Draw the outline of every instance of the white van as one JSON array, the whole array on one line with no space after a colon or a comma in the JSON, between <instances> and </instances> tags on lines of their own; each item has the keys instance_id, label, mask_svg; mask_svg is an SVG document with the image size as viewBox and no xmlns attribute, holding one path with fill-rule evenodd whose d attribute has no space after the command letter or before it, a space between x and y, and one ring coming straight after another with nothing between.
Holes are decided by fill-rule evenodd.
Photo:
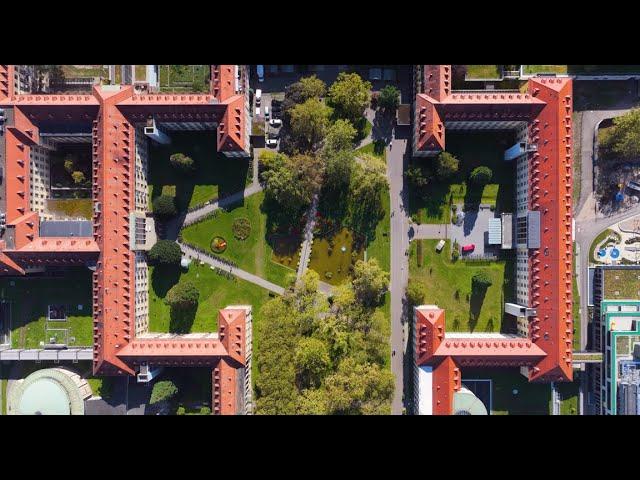
<instances>
[{"instance_id":1,"label":"white van","mask_svg":"<svg viewBox=\"0 0 640 480\"><path fill-rule=\"evenodd\" d=\"M266 120L269 120L269 116L270 114L269 110L269 106L265 106L264 109L264 113Z\"/></svg>"},{"instance_id":2,"label":"white van","mask_svg":"<svg viewBox=\"0 0 640 480\"><path fill-rule=\"evenodd\" d=\"M436 246L436 252L441 252L445 245L445 240L440 240Z\"/></svg>"},{"instance_id":3,"label":"white van","mask_svg":"<svg viewBox=\"0 0 640 480\"><path fill-rule=\"evenodd\" d=\"M257 89L255 95L256 105L260 105L261 100L261 96L262 92L261 89Z\"/></svg>"}]
</instances>

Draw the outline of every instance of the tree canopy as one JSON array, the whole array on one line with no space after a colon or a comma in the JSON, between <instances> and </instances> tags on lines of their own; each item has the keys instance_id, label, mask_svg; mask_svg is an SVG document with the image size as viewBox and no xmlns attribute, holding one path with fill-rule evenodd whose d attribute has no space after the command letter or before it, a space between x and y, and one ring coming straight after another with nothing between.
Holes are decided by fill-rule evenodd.
<instances>
[{"instance_id":1,"label":"tree canopy","mask_svg":"<svg viewBox=\"0 0 640 480\"><path fill-rule=\"evenodd\" d=\"M150 404L154 405L161 402L170 400L176 396L178 392L177 386L170 380L163 380L159 381L156 381L153 386L150 400Z\"/></svg>"},{"instance_id":2,"label":"tree canopy","mask_svg":"<svg viewBox=\"0 0 640 480\"><path fill-rule=\"evenodd\" d=\"M386 85L380 92L378 99L378 105L387 111L394 111L398 108L400 101L400 90L396 87L392 85Z\"/></svg>"},{"instance_id":3,"label":"tree canopy","mask_svg":"<svg viewBox=\"0 0 640 480\"><path fill-rule=\"evenodd\" d=\"M150 250L148 253L149 260L156 265L177 265L181 263L182 253L180 247L176 242L169 240L159 240Z\"/></svg>"},{"instance_id":4,"label":"tree canopy","mask_svg":"<svg viewBox=\"0 0 640 480\"><path fill-rule=\"evenodd\" d=\"M380 267L376 258L365 261L360 260L355 264L354 271L353 287L357 298L365 305L376 305L381 301L382 297L389 287L389 274Z\"/></svg>"},{"instance_id":5,"label":"tree canopy","mask_svg":"<svg viewBox=\"0 0 640 480\"><path fill-rule=\"evenodd\" d=\"M437 166L437 171L438 177L442 180L447 179L454 175L458 172L459 168L459 161L456 157L451 154L447 152L442 152L438 155Z\"/></svg>"},{"instance_id":6,"label":"tree canopy","mask_svg":"<svg viewBox=\"0 0 640 480\"><path fill-rule=\"evenodd\" d=\"M337 119L327 130L323 148L323 155L329 155L334 154L339 151L353 149L354 140L357 134L357 131L349 121L344 119Z\"/></svg>"},{"instance_id":7,"label":"tree canopy","mask_svg":"<svg viewBox=\"0 0 640 480\"><path fill-rule=\"evenodd\" d=\"M192 281L185 280L180 281L169 290L165 298L166 303L174 309L191 310L197 308L199 299L199 290Z\"/></svg>"},{"instance_id":8,"label":"tree canopy","mask_svg":"<svg viewBox=\"0 0 640 480\"><path fill-rule=\"evenodd\" d=\"M491 181L493 173L489 167L485 166L481 166L475 168L470 175L470 180L474 183L482 186L487 184Z\"/></svg>"},{"instance_id":9,"label":"tree canopy","mask_svg":"<svg viewBox=\"0 0 640 480\"><path fill-rule=\"evenodd\" d=\"M153 200L152 205L153 213L161 219L168 219L177 215L178 211L175 203L175 199L173 196L165 195L160 195Z\"/></svg>"},{"instance_id":10,"label":"tree canopy","mask_svg":"<svg viewBox=\"0 0 640 480\"><path fill-rule=\"evenodd\" d=\"M291 121L290 119L291 134L298 140L297 144L302 146L303 149L309 150L313 150L324 138L331 114L331 108L324 103L315 98L310 98L303 103L295 105L290 112Z\"/></svg>"},{"instance_id":11,"label":"tree canopy","mask_svg":"<svg viewBox=\"0 0 640 480\"><path fill-rule=\"evenodd\" d=\"M492 285L492 281L490 276L484 271L480 271L472 277L472 290L477 291L481 290L485 290Z\"/></svg>"},{"instance_id":12,"label":"tree canopy","mask_svg":"<svg viewBox=\"0 0 640 480\"><path fill-rule=\"evenodd\" d=\"M194 169L194 162L192 158L181 153L175 153L170 156L170 165L178 171L182 173L192 173Z\"/></svg>"},{"instance_id":13,"label":"tree canopy","mask_svg":"<svg viewBox=\"0 0 640 480\"><path fill-rule=\"evenodd\" d=\"M605 133L600 136L600 146L604 153L610 153L625 159L635 159L640 156L640 109L634 109L624 115L614 118L612 127L604 131Z\"/></svg>"},{"instance_id":14,"label":"tree canopy","mask_svg":"<svg viewBox=\"0 0 640 480\"><path fill-rule=\"evenodd\" d=\"M364 80L356 73L352 73L340 72L336 80L329 88L328 97L330 105L335 108L339 117L351 120L354 124L358 122L363 115L365 110L370 102L372 84Z\"/></svg>"},{"instance_id":15,"label":"tree canopy","mask_svg":"<svg viewBox=\"0 0 640 480\"><path fill-rule=\"evenodd\" d=\"M420 282L409 278L407 289L407 299L410 306L418 306L423 304L425 300L426 294L425 286Z\"/></svg>"}]
</instances>

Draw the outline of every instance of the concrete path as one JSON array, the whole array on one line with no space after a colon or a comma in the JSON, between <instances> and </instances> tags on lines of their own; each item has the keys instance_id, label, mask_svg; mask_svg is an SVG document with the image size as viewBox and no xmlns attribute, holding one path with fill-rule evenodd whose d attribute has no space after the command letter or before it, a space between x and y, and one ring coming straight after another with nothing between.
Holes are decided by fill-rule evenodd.
<instances>
[{"instance_id":1,"label":"concrete path","mask_svg":"<svg viewBox=\"0 0 640 480\"><path fill-rule=\"evenodd\" d=\"M237 192L194 211L187 213L184 219L184 224L189 224L222 207L222 208L231 205L260 191L263 190L263 186L258 183L254 183L242 191Z\"/></svg>"},{"instance_id":2,"label":"concrete path","mask_svg":"<svg viewBox=\"0 0 640 480\"><path fill-rule=\"evenodd\" d=\"M196 260L197 261L201 261L237 276L237 277L255 284L280 295L283 295L285 290L284 288L255 275L217 260L194 249L185 244L179 243L182 250L187 256Z\"/></svg>"},{"instance_id":3,"label":"concrete path","mask_svg":"<svg viewBox=\"0 0 640 480\"><path fill-rule=\"evenodd\" d=\"M387 171L390 189L391 211L391 345L392 352L391 367L395 382L395 389L391 412L394 416L402 414L405 405L404 398L404 359L409 328L405 294L408 281L408 259L406 255L409 245L409 225L408 206L403 172L407 163L411 146L406 139L399 139L395 138L387 150Z\"/></svg>"},{"instance_id":4,"label":"concrete path","mask_svg":"<svg viewBox=\"0 0 640 480\"><path fill-rule=\"evenodd\" d=\"M447 239L447 224L410 224L410 229L413 229L413 234L412 239Z\"/></svg>"},{"instance_id":5,"label":"concrete path","mask_svg":"<svg viewBox=\"0 0 640 480\"><path fill-rule=\"evenodd\" d=\"M316 222L316 217L319 200L319 195L315 194L312 200L312 202L307 212L307 222L304 229L303 236L303 240L297 274L297 279L300 280L306 271L310 257L313 239L313 234Z\"/></svg>"}]
</instances>

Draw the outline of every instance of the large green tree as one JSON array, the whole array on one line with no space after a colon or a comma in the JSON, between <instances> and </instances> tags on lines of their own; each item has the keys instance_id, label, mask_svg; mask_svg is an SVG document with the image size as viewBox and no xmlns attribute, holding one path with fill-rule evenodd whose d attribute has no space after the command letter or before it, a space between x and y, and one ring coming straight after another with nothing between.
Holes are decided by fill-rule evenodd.
<instances>
[{"instance_id":1,"label":"large green tree","mask_svg":"<svg viewBox=\"0 0 640 480\"><path fill-rule=\"evenodd\" d=\"M335 154L335 152L346 150L352 150L357 131L349 121L344 119L337 119L327 130L323 148L323 155L328 155Z\"/></svg>"},{"instance_id":2,"label":"large green tree","mask_svg":"<svg viewBox=\"0 0 640 480\"><path fill-rule=\"evenodd\" d=\"M438 177L442 180L448 179L459 171L459 162L457 158L448 152L443 152L438 155L437 166L437 171Z\"/></svg>"},{"instance_id":3,"label":"large green tree","mask_svg":"<svg viewBox=\"0 0 640 480\"><path fill-rule=\"evenodd\" d=\"M199 291L193 282L186 280L180 281L169 290L165 298L166 303L173 309L186 310L188 311L197 309L199 298Z\"/></svg>"},{"instance_id":4,"label":"large green tree","mask_svg":"<svg viewBox=\"0 0 640 480\"><path fill-rule=\"evenodd\" d=\"M493 174L492 170L486 166L481 166L475 168L470 175L470 180L474 183L478 185L483 186L487 184L491 181Z\"/></svg>"},{"instance_id":5,"label":"large green tree","mask_svg":"<svg viewBox=\"0 0 640 480\"><path fill-rule=\"evenodd\" d=\"M472 291L481 291L485 290L492 285L492 281L490 277L483 269L475 274L472 278Z\"/></svg>"},{"instance_id":6,"label":"large green tree","mask_svg":"<svg viewBox=\"0 0 640 480\"><path fill-rule=\"evenodd\" d=\"M154 405L163 401L168 401L175 397L178 393L178 389L176 385L170 380L162 380L160 381L156 381L153 386L150 400L150 404Z\"/></svg>"},{"instance_id":7,"label":"large green tree","mask_svg":"<svg viewBox=\"0 0 640 480\"><path fill-rule=\"evenodd\" d=\"M362 233L369 235L372 231L383 213L382 195L389 188L386 173L386 166L383 161L369 154L359 156L357 161L354 165L350 188L351 194L350 204L351 218L354 228Z\"/></svg>"},{"instance_id":8,"label":"large green tree","mask_svg":"<svg viewBox=\"0 0 640 480\"><path fill-rule=\"evenodd\" d=\"M155 265L167 266L180 264L182 253L179 245L175 241L165 239L157 241L148 253L149 260Z\"/></svg>"},{"instance_id":9,"label":"large green tree","mask_svg":"<svg viewBox=\"0 0 640 480\"><path fill-rule=\"evenodd\" d=\"M304 77L299 80L300 86L300 94L304 102L305 101L310 98L318 98L323 97L326 93L326 86L325 82L320 79L315 75L312 75L308 77Z\"/></svg>"},{"instance_id":10,"label":"large green tree","mask_svg":"<svg viewBox=\"0 0 640 480\"><path fill-rule=\"evenodd\" d=\"M386 85L380 92L378 99L378 105L386 111L393 112L398 108L400 101L400 90L396 87L392 85Z\"/></svg>"},{"instance_id":11,"label":"large green tree","mask_svg":"<svg viewBox=\"0 0 640 480\"><path fill-rule=\"evenodd\" d=\"M314 150L317 146L324 138L331 114L331 108L324 103L315 98L311 98L302 103L297 105L290 110L290 120L291 134L303 150Z\"/></svg>"},{"instance_id":12,"label":"large green tree","mask_svg":"<svg viewBox=\"0 0 640 480\"><path fill-rule=\"evenodd\" d=\"M182 173L188 174L194 172L194 162L192 158L181 153L175 153L170 156L170 165L178 171Z\"/></svg>"},{"instance_id":13,"label":"large green tree","mask_svg":"<svg viewBox=\"0 0 640 480\"><path fill-rule=\"evenodd\" d=\"M329 88L328 97L331 106L335 108L339 117L348 119L354 124L358 123L363 116L366 109L370 102L372 84L364 80L356 73L352 73L340 72L336 80Z\"/></svg>"},{"instance_id":14,"label":"large green tree","mask_svg":"<svg viewBox=\"0 0 640 480\"><path fill-rule=\"evenodd\" d=\"M168 219L177 215L178 211L175 203L175 199L173 196L165 195L160 195L154 199L152 203L153 213L161 219Z\"/></svg>"},{"instance_id":15,"label":"large green tree","mask_svg":"<svg viewBox=\"0 0 640 480\"><path fill-rule=\"evenodd\" d=\"M605 131L606 133L600 136L600 146L604 153L628 159L637 159L640 155L640 109L634 109L624 115L614 118L612 127Z\"/></svg>"},{"instance_id":16,"label":"large green tree","mask_svg":"<svg viewBox=\"0 0 640 480\"><path fill-rule=\"evenodd\" d=\"M294 358L299 386L318 388L324 376L329 370L331 363L327 346L322 340L312 337L306 337L301 339L296 348Z\"/></svg>"},{"instance_id":17,"label":"large green tree","mask_svg":"<svg viewBox=\"0 0 640 480\"><path fill-rule=\"evenodd\" d=\"M356 262L354 269L353 287L356 296L363 305L377 305L381 301L382 297L389 287L389 274L380 267L377 259L373 258L366 261L360 260Z\"/></svg>"},{"instance_id":18,"label":"large green tree","mask_svg":"<svg viewBox=\"0 0 640 480\"><path fill-rule=\"evenodd\" d=\"M410 306L418 306L423 304L425 300L426 292L424 284L418 281L413 279L409 279L407 290L407 299Z\"/></svg>"},{"instance_id":19,"label":"large green tree","mask_svg":"<svg viewBox=\"0 0 640 480\"><path fill-rule=\"evenodd\" d=\"M393 373L375 364L360 364L350 357L341 362L337 372L326 379L325 383L328 414L350 414L381 415L390 414L390 403L394 390Z\"/></svg>"}]
</instances>

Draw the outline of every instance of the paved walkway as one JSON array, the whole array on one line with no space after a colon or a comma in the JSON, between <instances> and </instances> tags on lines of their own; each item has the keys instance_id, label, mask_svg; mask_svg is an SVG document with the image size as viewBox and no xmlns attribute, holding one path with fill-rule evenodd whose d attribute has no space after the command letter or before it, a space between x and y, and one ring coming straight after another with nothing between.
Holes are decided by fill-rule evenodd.
<instances>
[{"instance_id":1,"label":"paved walkway","mask_svg":"<svg viewBox=\"0 0 640 480\"><path fill-rule=\"evenodd\" d=\"M310 207L307 212L307 223L306 223L303 235L303 240L297 274L297 280L301 279L307 269L310 257L313 239L313 234L316 222L316 217L319 200L319 195L315 193Z\"/></svg>"},{"instance_id":2,"label":"paved walkway","mask_svg":"<svg viewBox=\"0 0 640 480\"><path fill-rule=\"evenodd\" d=\"M233 204L262 190L263 190L263 186L258 183L252 183L251 185L242 191L235 193L196 210L195 210L186 214L183 224L189 224L222 207L223 208Z\"/></svg>"},{"instance_id":3,"label":"paved walkway","mask_svg":"<svg viewBox=\"0 0 640 480\"><path fill-rule=\"evenodd\" d=\"M413 234L412 239L438 239L438 240L447 238L447 224L411 224L409 229L413 229Z\"/></svg>"},{"instance_id":4,"label":"paved walkway","mask_svg":"<svg viewBox=\"0 0 640 480\"><path fill-rule=\"evenodd\" d=\"M387 149L387 171L390 189L391 211L391 341L392 356L391 367L395 383L395 388L391 411L392 415L401 415L405 406L404 397L404 358L406 350L409 330L408 319L411 313L407 311L405 294L408 281L408 258L405 254L409 247L409 223L408 206L403 172L409 158L411 146L406 139L395 138Z\"/></svg>"},{"instance_id":5,"label":"paved walkway","mask_svg":"<svg viewBox=\"0 0 640 480\"><path fill-rule=\"evenodd\" d=\"M198 261L202 261L212 266L230 273L244 280L248 281L280 295L283 295L285 290L284 288L255 275L233 266L229 265L218 260L203 254L185 244L179 243L182 250L186 255Z\"/></svg>"}]
</instances>

